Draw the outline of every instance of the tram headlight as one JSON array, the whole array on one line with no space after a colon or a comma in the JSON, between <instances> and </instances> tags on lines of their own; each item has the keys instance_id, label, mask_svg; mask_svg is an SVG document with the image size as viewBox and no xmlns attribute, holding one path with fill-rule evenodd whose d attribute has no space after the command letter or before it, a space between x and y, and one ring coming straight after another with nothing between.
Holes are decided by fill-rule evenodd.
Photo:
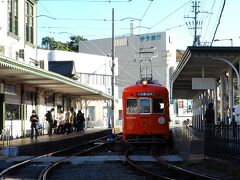
<instances>
[{"instance_id":1,"label":"tram headlight","mask_svg":"<svg viewBox=\"0 0 240 180\"><path fill-rule=\"evenodd\" d=\"M149 82L147 80L143 80L142 83L144 85L145 85Z\"/></svg>"},{"instance_id":2,"label":"tram headlight","mask_svg":"<svg viewBox=\"0 0 240 180\"><path fill-rule=\"evenodd\" d=\"M161 125L165 123L165 118L163 117L159 117L158 119L158 123L161 124Z\"/></svg>"}]
</instances>

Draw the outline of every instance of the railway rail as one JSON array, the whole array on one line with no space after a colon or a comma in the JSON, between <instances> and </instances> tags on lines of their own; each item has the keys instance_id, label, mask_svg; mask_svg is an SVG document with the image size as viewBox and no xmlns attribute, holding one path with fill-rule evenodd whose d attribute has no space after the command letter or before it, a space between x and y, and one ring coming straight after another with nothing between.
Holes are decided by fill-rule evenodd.
<instances>
[{"instance_id":1,"label":"railway rail","mask_svg":"<svg viewBox=\"0 0 240 180\"><path fill-rule=\"evenodd\" d=\"M138 162L131 159L130 154L135 152L129 149L125 152L124 156L127 163L128 163L134 168L144 175L153 179L208 179L215 180L218 178L208 176L188 170L182 168L174 165L168 162L160 160L158 156L156 154L156 147L151 148L151 156L157 161L153 163L149 163Z\"/></svg>"},{"instance_id":2,"label":"railway rail","mask_svg":"<svg viewBox=\"0 0 240 180\"><path fill-rule=\"evenodd\" d=\"M15 164L4 170L0 173L0 178L2 179L15 178L22 179L29 178L42 180L47 178L54 170L54 169L58 167L63 163L64 163L72 158L97 149L102 147L109 143L106 141L107 137L108 136L103 136L105 137L98 138L81 144L75 145L71 147L60 150L50 153L35 157L29 159L19 163ZM55 162L50 158L53 157L59 157L59 158L60 159ZM44 159L45 157L45 162L39 162L39 160ZM97 143L96 142L102 142L100 143L95 144Z\"/></svg>"}]
</instances>

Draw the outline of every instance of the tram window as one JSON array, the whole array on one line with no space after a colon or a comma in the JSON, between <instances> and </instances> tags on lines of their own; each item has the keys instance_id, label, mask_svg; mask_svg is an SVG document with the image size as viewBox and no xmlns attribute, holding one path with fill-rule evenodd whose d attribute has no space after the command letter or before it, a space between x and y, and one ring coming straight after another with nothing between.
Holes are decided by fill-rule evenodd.
<instances>
[{"instance_id":1,"label":"tram window","mask_svg":"<svg viewBox=\"0 0 240 180\"><path fill-rule=\"evenodd\" d=\"M126 106L127 110L127 114L136 114L137 112L137 99L127 99L127 108Z\"/></svg>"},{"instance_id":2,"label":"tram window","mask_svg":"<svg viewBox=\"0 0 240 180\"><path fill-rule=\"evenodd\" d=\"M153 105L152 103L153 107L153 113L164 113L164 103L162 98L156 98L158 99L153 99Z\"/></svg>"},{"instance_id":3,"label":"tram window","mask_svg":"<svg viewBox=\"0 0 240 180\"><path fill-rule=\"evenodd\" d=\"M141 98L140 100L139 98L140 109L140 113L150 113L150 99L148 98Z\"/></svg>"}]
</instances>

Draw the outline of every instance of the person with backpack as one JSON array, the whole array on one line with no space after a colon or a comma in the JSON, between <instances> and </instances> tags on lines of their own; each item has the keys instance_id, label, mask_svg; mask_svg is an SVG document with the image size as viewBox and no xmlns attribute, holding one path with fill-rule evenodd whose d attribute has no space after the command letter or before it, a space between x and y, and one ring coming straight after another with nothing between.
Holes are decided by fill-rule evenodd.
<instances>
[{"instance_id":1,"label":"person with backpack","mask_svg":"<svg viewBox=\"0 0 240 180\"><path fill-rule=\"evenodd\" d=\"M52 128L54 120L53 119L52 112L54 112L54 108L52 108L49 112L48 110L45 116L46 116L46 121L48 121L48 126L49 124L48 129L48 135L51 136L52 134Z\"/></svg>"}]
</instances>

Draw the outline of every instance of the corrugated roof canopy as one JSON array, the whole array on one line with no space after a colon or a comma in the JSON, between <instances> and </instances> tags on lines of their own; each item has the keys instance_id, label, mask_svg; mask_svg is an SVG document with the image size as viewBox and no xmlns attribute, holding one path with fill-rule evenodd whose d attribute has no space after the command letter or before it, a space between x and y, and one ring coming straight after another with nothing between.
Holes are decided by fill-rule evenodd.
<instances>
[{"instance_id":1,"label":"corrugated roof canopy","mask_svg":"<svg viewBox=\"0 0 240 180\"><path fill-rule=\"evenodd\" d=\"M184 54L182 60L177 67L173 74L171 78L172 86L172 97L175 99L191 99L203 90L192 90L192 78L203 78L203 76L206 78L219 78L221 74L227 71L228 67L229 67L228 63L218 59L219 58L227 60L230 63L234 65L238 70L238 64L240 60L240 47L196 47L188 47ZM233 70L233 74L235 73Z\"/></svg>"},{"instance_id":2,"label":"corrugated roof canopy","mask_svg":"<svg viewBox=\"0 0 240 180\"><path fill-rule=\"evenodd\" d=\"M72 96L80 96L85 99L92 100L108 99L112 99L112 97L104 93L103 92L81 84L78 82L66 77L59 74L55 73L31 66L21 62L12 60L5 57L0 57L0 77L13 83L22 83L27 86L32 87L36 87L40 88L54 92L60 93Z\"/></svg>"}]
</instances>

